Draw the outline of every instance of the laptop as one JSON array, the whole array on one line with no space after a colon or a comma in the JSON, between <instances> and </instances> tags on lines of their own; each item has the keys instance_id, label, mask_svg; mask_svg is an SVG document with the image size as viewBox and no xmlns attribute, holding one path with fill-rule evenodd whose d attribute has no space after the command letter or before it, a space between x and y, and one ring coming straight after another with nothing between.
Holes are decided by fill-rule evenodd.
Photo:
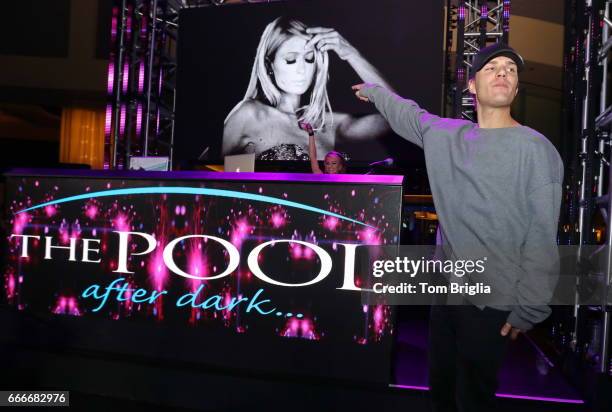
<instances>
[{"instance_id":1,"label":"laptop","mask_svg":"<svg viewBox=\"0 0 612 412\"><path fill-rule=\"evenodd\" d=\"M169 171L169 157L144 157L134 156L129 158L129 169L132 170L160 171Z\"/></svg>"},{"instance_id":2,"label":"laptop","mask_svg":"<svg viewBox=\"0 0 612 412\"><path fill-rule=\"evenodd\" d=\"M255 153L250 154L245 154L225 156L224 159L224 172L255 172Z\"/></svg>"}]
</instances>

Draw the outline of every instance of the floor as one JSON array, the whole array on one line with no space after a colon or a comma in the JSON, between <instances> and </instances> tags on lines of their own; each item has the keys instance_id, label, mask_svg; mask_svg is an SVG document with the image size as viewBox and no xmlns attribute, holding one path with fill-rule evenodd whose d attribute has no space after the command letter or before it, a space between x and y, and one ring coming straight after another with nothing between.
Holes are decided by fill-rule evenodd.
<instances>
[{"instance_id":1,"label":"floor","mask_svg":"<svg viewBox=\"0 0 612 412\"><path fill-rule=\"evenodd\" d=\"M557 367L540 354L535 345L530 339L521 335L518 339L509 345L504 364L500 372L500 387L497 393L498 397L505 399L518 399L544 402L548 405L557 404L575 405L579 407L583 402L580 396L565 379ZM407 319L405 315L406 311L400 312L398 324L398 337L395 351L396 355L395 366L395 387L410 390L427 391L427 324L426 313L411 310L409 313L416 314Z\"/></svg>"}]
</instances>

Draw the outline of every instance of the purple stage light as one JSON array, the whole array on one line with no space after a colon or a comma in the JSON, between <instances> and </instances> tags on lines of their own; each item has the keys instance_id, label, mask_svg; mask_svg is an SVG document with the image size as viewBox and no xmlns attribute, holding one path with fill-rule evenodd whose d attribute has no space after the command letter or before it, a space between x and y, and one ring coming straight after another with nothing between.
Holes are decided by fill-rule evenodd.
<instances>
[{"instance_id":1,"label":"purple stage light","mask_svg":"<svg viewBox=\"0 0 612 412\"><path fill-rule=\"evenodd\" d=\"M111 42L114 43L116 39L117 32L118 12L118 7L113 7L112 11L111 28Z\"/></svg>"},{"instance_id":2,"label":"purple stage light","mask_svg":"<svg viewBox=\"0 0 612 412\"><path fill-rule=\"evenodd\" d=\"M461 66L457 70L457 75L456 73L458 83L462 84L465 78L465 68Z\"/></svg>"},{"instance_id":3,"label":"purple stage light","mask_svg":"<svg viewBox=\"0 0 612 412\"><path fill-rule=\"evenodd\" d=\"M528 400L539 401L552 402L559 403L580 404L584 404L584 401L579 399L570 399L547 397L542 397L526 395L518 395L510 394L496 393L496 396L502 398L507 398Z\"/></svg>"},{"instance_id":4,"label":"purple stage light","mask_svg":"<svg viewBox=\"0 0 612 412\"><path fill-rule=\"evenodd\" d=\"M159 133L160 127L160 112L159 108L157 108L156 113L156 135L160 134Z\"/></svg>"},{"instance_id":5,"label":"purple stage light","mask_svg":"<svg viewBox=\"0 0 612 412\"><path fill-rule=\"evenodd\" d=\"M126 60L123 65L122 80L122 90L123 94L126 94L128 89L129 77L129 63L126 58Z\"/></svg>"},{"instance_id":6,"label":"purple stage light","mask_svg":"<svg viewBox=\"0 0 612 412\"><path fill-rule=\"evenodd\" d=\"M407 389L425 391L429 391L429 387L426 386L410 385L390 384L389 387L401 389Z\"/></svg>"},{"instance_id":7,"label":"purple stage light","mask_svg":"<svg viewBox=\"0 0 612 412\"><path fill-rule=\"evenodd\" d=\"M480 16L481 19L488 19L488 5L486 2L481 5Z\"/></svg>"},{"instance_id":8,"label":"purple stage light","mask_svg":"<svg viewBox=\"0 0 612 412\"><path fill-rule=\"evenodd\" d=\"M458 9L458 20L465 20L465 5L463 4L461 4Z\"/></svg>"},{"instance_id":9,"label":"purple stage light","mask_svg":"<svg viewBox=\"0 0 612 412\"><path fill-rule=\"evenodd\" d=\"M131 33L132 33L132 7L130 4L128 7L126 19L126 31L128 35L128 41L129 41Z\"/></svg>"},{"instance_id":10,"label":"purple stage light","mask_svg":"<svg viewBox=\"0 0 612 412\"><path fill-rule=\"evenodd\" d=\"M404 177L400 175L368 175L346 174L323 174L301 173L231 172L174 171L170 174L166 172L144 171L110 171L67 169L40 169L16 168L4 173L8 176L37 176L44 175L65 177L70 176L100 178L160 179L165 180L172 179L226 181L233 181L237 180L244 181L267 182L318 182L325 183L388 184L393 185L402 184ZM111 189L110 182L105 188Z\"/></svg>"},{"instance_id":11,"label":"purple stage light","mask_svg":"<svg viewBox=\"0 0 612 412\"><path fill-rule=\"evenodd\" d=\"M144 74L145 72L144 61L141 61L139 65L138 84L138 93L142 95L144 88Z\"/></svg>"},{"instance_id":12,"label":"purple stage light","mask_svg":"<svg viewBox=\"0 0 612 412\"><path fill-rule=\"evenodd\" d=\"M584 401L580 399L571 399L548 397L542 397L527 395L520 395L500 393L496 393L495 395L500 398L506 398L528 400L550 402L559 403L580 404L584 404ZM425 391L429 391L429 386L408 385L390 384L389 387L401 389L405 389Z\"/></svg>"},{"instance_id":13,"label":"purple stage light","mask_svg":"<svg viewBox=\"0 0 612 412\"><path fill-rule=\"evenodd\" d=\"M121 105L120 114L120 135L123 136L125 132L126 118L126 106L123 102Z\"/></svg>"},{"instance_id":14,"label":"purple stage light","mask_svg":"<svg viewBox=\"0 0 612 412\"><path fill-rule=\"evenodd\" d=\"M109 137L111 132L112 118L112 104L108 103L106 108L105 123L105 137Z\"/></svg>"},{"instance_id":15,"label":"purple stage light","mask_svg":"<svg viewBox=\"0 0 612 412\"><path fill-rule=\"evenodd\" d=\"M142 125L142 112L143 110L142 103L139 102L137 105L136 122L136 136L140 136Z\"/></svg>"},{"instance_id":16,"label":"purple stage light","mask_svg":"<svg viewBox=\"0 0 612 412\"><path fill-rule=\"evenodd\" d=\"M114 61L111 60L108 67L107 80L107 93L108 95L112 95L114 86L114 74L115 68Z\"/></svg>"},{"instance_id":17,"label":"purple stage light","mask_svg":"<svg viewBox=\"0 0 612 412\"><path fill-rule=\"evenodd\" d=\"M147 20L147 16L145 15L144 14L141 18L140 34L141 38L147 37L146 36L146 34L148 25Z\"/></svg>"},{"instance_id":18,"label":"purple stage light","mask_svg":"<svg viewBox=\"0 0 612 412\"><path fill-rule=\"evenodd\" d=\"M503 23L502 30L504 34L504 41L508 42L507 41L507 37L509 30L510 8L510 0L504 0L503 4L503 8L502 17Z\"/></svg>"},{"instance_id":19,"label":"purple stage light","mask_svg":"<svg viewBox=\"0 0 612 412\"><path fill-rule=\"evenodd\" d=\"M160 68L159 73L158 89L158 93L161 95L162 88L163 74L163 68Z\"/></svg>"}]
</instances>

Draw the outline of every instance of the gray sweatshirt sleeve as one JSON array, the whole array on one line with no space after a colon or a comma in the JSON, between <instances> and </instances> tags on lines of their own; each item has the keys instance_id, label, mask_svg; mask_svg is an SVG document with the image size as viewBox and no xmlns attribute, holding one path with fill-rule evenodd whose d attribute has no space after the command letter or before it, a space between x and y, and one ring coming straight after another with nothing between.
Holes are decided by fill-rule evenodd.
<instances>
[{"instance_id":1,"label":"gray sweatshirt sleeve","mask_svg":"<svg viewBox=\"0 0 612 412\"><path fill-rule=\"evenodd\" d=\"M400 97L379 85L373 84L367 84L360 90L360 94L366 97L373 102L380 113L388 122L393 131L407 140L423 148L423 137L428 128L440 118L431 114L418 106L414 101Z\"/></svg>"},{"instance_id":2,"label":"gray sweatshirt sleeve","mask_svg":"<svg viewBox=\"0 0 612 412\"><path fill-rule=\"evenodd\" d=\"M522 257L521 266L523 270L523 276L517 281L516 290L518 304L510 314L506 321L513 326L522 330L530 330L534 324L544 321L550 314L551 310L547 304L551 300L559 275L559 255L556 239L562 189L561 183L555 182L538 187L528 195L528 202L531 218L529 228L522 247Z\"/></svg>"}]
</instances>

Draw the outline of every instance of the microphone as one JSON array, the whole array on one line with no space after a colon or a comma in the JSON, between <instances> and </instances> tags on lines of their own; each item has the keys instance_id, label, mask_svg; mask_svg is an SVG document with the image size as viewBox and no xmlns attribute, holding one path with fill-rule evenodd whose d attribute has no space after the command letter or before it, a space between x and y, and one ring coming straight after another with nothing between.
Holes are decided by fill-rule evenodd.
<instances>
[{"instance_id":1,"label":"microphone","mask_svg":"<svg viewBox=\"0 0 612 412\"><path fill-rule=\"evenodd\" d=\"M197 158L198 162L199 161L207 160L208 154L208 152L210 148L210 146L207 146L201 153Z\"/></svg>"},{"instance_id":2,"label":"microphone","mask_svg":"<svg viewBox=\"0 0 612 412\"><path fill-rule=\"evenodd\" d=\"M373 162L368 165L369 167L380 166L385 167L389 167L393 165L394 163L394 159L391 157L390 157L383 160Z\"/></svg>"}]
</instances>

